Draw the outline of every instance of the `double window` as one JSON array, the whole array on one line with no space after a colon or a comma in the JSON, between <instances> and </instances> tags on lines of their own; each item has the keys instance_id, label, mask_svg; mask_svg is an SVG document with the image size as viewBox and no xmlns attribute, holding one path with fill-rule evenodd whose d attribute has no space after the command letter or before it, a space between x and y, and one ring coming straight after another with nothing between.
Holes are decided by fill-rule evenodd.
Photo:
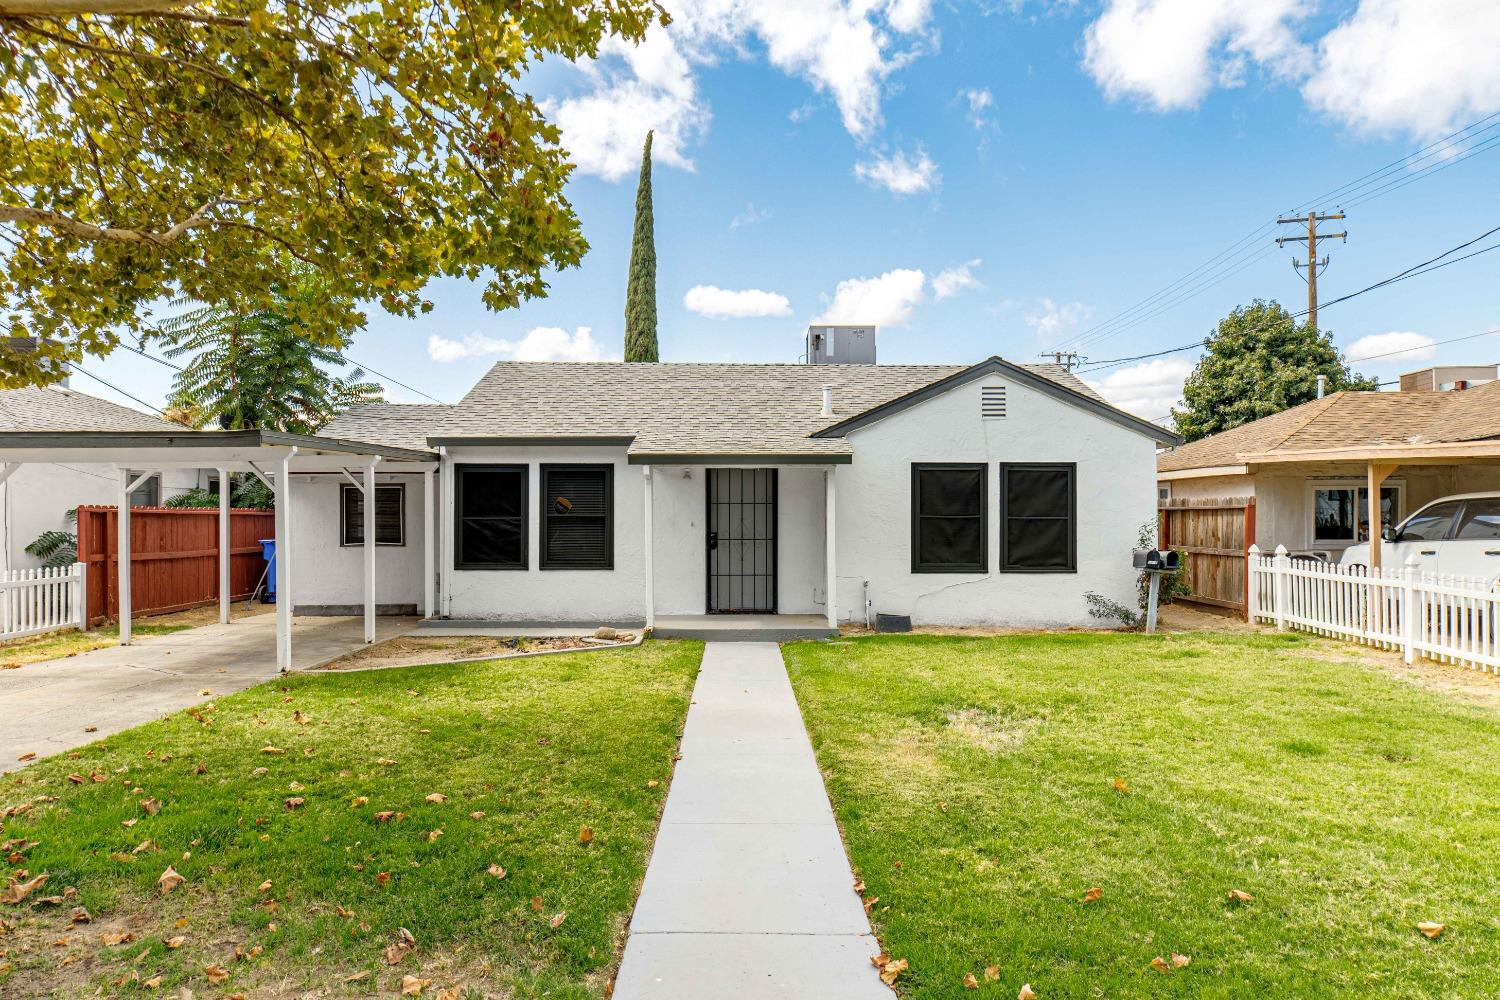
<instances>
[{"instance_id":1,"label":"double window","mask_svg":"<svg viewBox=\"0 0 1500 1000\"><path fill-rule=\"evenodd\" d=\"M1368 489L1353 482L1335 484L1321 483L1313 487L1313 518L1312 539L1314 544L1363 541L1369 539L1368 508ZM1403 487L1396 485L1386 485L1380 489L1382 527L1389 527L1399 520Z\"/></svg>"},{"instance_id":2,"label":"double window","mask_svg":"<svg viewBox=\"0 0 1500 1000\"><path fill-rule=\"evenodd\" d=\"M527 465L455 465L455 569L527 569L530 524L529 469ZM540 569L611 569L613 565L613 465L578 465L542 464L540 468Z\"/></svg>"},{"instance_id":3,"label":"double window","mask_svg":"<svg viewBox=\"0 0 1500 1000\"><path fill-rule=\"evenodd\" d=\"M917 463L912 465L911 558L913 573L988 573L988 468L985 464ZM1076 466L1070 463L1017 463L999 465L1000 571L1019 573L1076 572Z\"/></svg>"},{"instance_id":4,"label":"double window","mask_svg":"<svg viewBox=\"0 0 1500 1000\"><path fill-rule=\"evenodd\" d=\"M376 545L404 546L404 484L376 485L375 527ZM346 546L362 546L364 541L364 491L352 485L343 485L341 500L341 545Z\"/></svg>"}]
</instances>

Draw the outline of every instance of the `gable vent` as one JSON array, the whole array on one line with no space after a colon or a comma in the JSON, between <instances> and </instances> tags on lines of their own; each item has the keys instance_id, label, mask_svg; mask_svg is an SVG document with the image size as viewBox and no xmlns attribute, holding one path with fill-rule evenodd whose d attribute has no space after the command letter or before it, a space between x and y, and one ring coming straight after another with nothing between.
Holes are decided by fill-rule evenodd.
<instances>
[{"instance_id":1,"label":"gable vent","mask_svg":"<svg viewBox=\"0 0 1500 1000\"><path fill-rule=\"evenodd\" d=\"M993 385L991 386L983 386L981 390L981 411L983 419L1003 419L1006 415L1006 387L1002 385Z\"/></svg>"}]
</instances>

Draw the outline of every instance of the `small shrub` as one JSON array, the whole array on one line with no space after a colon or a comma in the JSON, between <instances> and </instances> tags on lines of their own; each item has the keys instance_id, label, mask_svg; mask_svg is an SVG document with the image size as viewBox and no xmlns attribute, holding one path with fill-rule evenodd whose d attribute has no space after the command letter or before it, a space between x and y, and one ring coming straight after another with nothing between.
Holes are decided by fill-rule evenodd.
<instances>
[{"instance_id":1,"label":"small shrub","mask_svg":"<svg viewBox=\"0 0 1500 1000\"><path fill-rule=\"evenodd\" d=\"M1116 623L1130 629L1138 629L1144 626L1144 615L1120 603L1090 590L1084 595L1090 616L1103 621Z\"/></svg>"}]
</instances>

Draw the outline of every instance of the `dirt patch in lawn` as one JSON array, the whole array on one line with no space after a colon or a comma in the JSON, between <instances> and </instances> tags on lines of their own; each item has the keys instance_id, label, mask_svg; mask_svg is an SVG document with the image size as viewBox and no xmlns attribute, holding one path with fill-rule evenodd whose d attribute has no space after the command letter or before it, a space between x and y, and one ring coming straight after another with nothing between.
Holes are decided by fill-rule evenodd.
<instances>
[{"instance_id":1,"label":"dirt patch in lawn","mask_svg":"<svg viewBox=\"0 0 1500 1000\"><path fill-rule=\"evenodd\" d=\"M428 664L493 658L548 651L586 650L621 646L635 640L634 633L621 633L613 640L603 640L592 637L460 636L400 636L357 651L324 666L320 670L347 670Z\"/></svg>"}]
</instances>

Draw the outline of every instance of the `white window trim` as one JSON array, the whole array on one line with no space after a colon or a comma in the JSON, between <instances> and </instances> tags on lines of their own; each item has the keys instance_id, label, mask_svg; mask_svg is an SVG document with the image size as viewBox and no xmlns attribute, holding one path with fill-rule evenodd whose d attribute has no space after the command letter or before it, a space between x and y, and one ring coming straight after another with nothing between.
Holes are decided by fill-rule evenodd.
<instances>
[{"instance_id":1,"label":"white window trim","mask_svg":"<svg viewBox=\"0 0 1500 1000\"><path fill-rule=\"evenodd\" d=\"M1329 478L1323 479L1311 478L1305 482L1305 549L1341 550L1360 543L1358 539L1319 539L1316 535L1316 493L1321 490L1350 489L1357 490L1367 488L1368 482L1363 478ZM1403 479L1387 479L1381 485L1380 489L1395 489L1397 493L1393 524L1399 524L1406 515L1406 485Z\"/></svg>"},{"instance_id":2,"label":"white window trim","mask_svg":"<svg viewBox=\"0 0 1500 1000\"><path fill-rule=\"evenodd\" d=\"M376 482L376 490L394 488L399 490L401 495L400 512L400 542L377 542L377 547L404 547L406 543L405 539L406 517L406 483ZM345 536L345 502L346 491L361 492L358 487L345 483L340 485L338 516L338 528L341 548L363 548L363 542L349 542Z\"/></svg>"}]
</instances>

